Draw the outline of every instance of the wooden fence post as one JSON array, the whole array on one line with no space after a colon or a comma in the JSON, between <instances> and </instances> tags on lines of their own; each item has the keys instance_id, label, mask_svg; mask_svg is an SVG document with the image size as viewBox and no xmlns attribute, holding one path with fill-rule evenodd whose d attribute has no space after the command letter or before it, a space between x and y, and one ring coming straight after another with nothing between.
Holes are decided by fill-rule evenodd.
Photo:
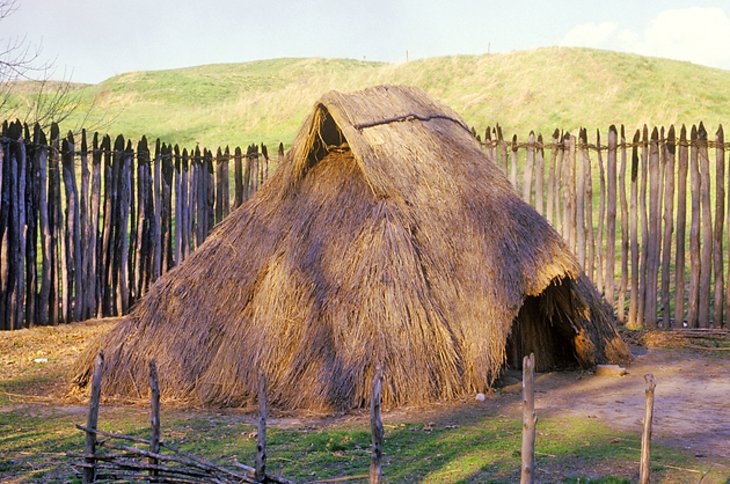
<instances>
[{"instance_id":1,"label":"wooden fence post","mask_svg":"<svg viewBox=\"0 0 730 484\"><path fill-rule=\"evenodd\" d=\"M702 122L700 122L697 139L700 174L701 222L700 283L699 287L698 318L699 326L705 328L709 326L710 318L710 297L712 290L711 286L712 266L713 236L711 209L711 192L707 132Z\"/></svg>"},{"instance_id":2,"label":"wooden fence post","mask_svg":"<svg viewBox=\"0 0 730 484\"><path fill-rule=\"evenodd\" d=\"M534 443L535 445L535 428L537 419L535 411L534 392L534 352L523 358L523 422L522 435L521 458L521 484L530 484L534 482L535 476Z\"/></svg>"},{"instance_id":3,"label":"wooden fence post","mask_svg":"<svg viewBox=\"0 0 730 484\"><path fill-rule=\"evenodd\" d=\"M371 420L372 447L369 480L370 484L378 484L382 482L382 457L384 434L384 429L381 418L382 387L383 381L383 370L381 366L377 364L374 374L372 387L371 410L370 416Z\"/></svg>"},{"instance_id":4,"label":"wooden fence post","mask_svg":"<svg viewBox=\"0 0 730 484\"><path fill-rule=\"evenodd\" d=\"M662 323L663 327L668 328L672 326L672 319L670 297L670 272L671 256L672 234L674 227L673 211L674 209L674 185L675 157L676 147L674 126L671 126L668 133L667 142L664 149L664 227L662 257L662 284L661 288L662 294Z\"/></svg>"},{"instance_id":5,"label":"wooden fence post","mask_svg":"<svg viewBox=\"0 0 730 484\"><path fill-rule=\"evenodd\" d=\"M256 465L254 478L258 482L264 482L266 479L266 462L267 456L266 451L267 403L267 380L262 370L259 375L258 390L259 413L257 439Z\"/></svg>"},{"instance_id":6,"label":"wooden fence post","mask_svg":"<svg viewBox=\"0 0 730 484\"><path fill-rule=\"evenodd\" d=\"M533 131L531 131L528 137L528 141L526 149L526 155L525 164L523 168L523 174L522 197L527 204L531 204L531 200L533 176L535 161L535 136Z\"/></svg>"},{"instance_id":7,"label":"wooden fence post","mask_svg":"<svg viewBox=\"0 0 730 484\"><path fill-rule=\"evenodd\" d=\"M150 359L149 364L150 394L150 421L151 425L150 452L158 454L160 450L160 394L158 374L156 363L154 359ZM157 469L150 469L150 476L153 483L155 479L158 475ZM155 457L149 457L149 465L157 465L158 461Z\"/></svg>"},{"instance_id":8,"label":"wooden fence post","mask_svg":"<svg viewBox=\"0 0 730 484\"><path fill-rule=\"evenodd\" d=\"M538 213L544 216L545 215L544 204L544 178L545 180L544 171L544 152L543 139L541 134L538 134L537 145L535 160L535 168L534 172L535 180L535 207Z\"/></svg>"},{"instance_id":9,"label":"wooden fence post","mask_svg":"<svg viewBox=\"0 0 730 484\"><path fill-rule=\"evenodd\" d=\"M642 428L641 450L640 473L640 484L649 484L650 480L650 446L652 430L653 409L654 401L654 395L656 383L652 374L646 374L644 377L647 384L645 392L645 411Z\"/></svg>"},{"instance_id":10,"label":"wooden fence post","mask_svg":"<svg viewBox=\"0 0 730 484\"><path fill-rule=\"evenodd\" d=\"M697 327L699 319L698 316L698 308L700 296L700 277L701 273L700 244L700 216L701 211L700 206L701 186L699 166L699 159L697 133L697 128L693 125L691 132L691 154L690 159L691 181L691 201L690 252L690 279L687 323L689 327Z\"/></svg>"},{"instance_id":11,"label":"wooden fence post","mask_svg":"<svg viewBox=\"0 0 730 484\"><path fill-rule=\"evenodd\" d=\"M605 288L609 281L604 271L605 267L604 256L608 251L603 247L604 239L604 225L606 221L606 176L603 161L600 132L597 128L596 133L596 148L597 162L599 170L599 208L597 230L597 238L594 251L596 258L596 266L595 270L596 278L596 286L599 291L605 295ZM613 305L612 300L609 304ZM612 282L612 276L610 280Z\"/></svg>"},{"instance_id":12,"label":"wooden fence post","mask_svg":"<svg viewBox=\"0 0 730 484\"><path fill-rule=\"evenodd\" d=\"M62 143L62 160L66 201L66 242L67 274L65 292L65 297L67 304L66 322L81 320L81 313L83 297L82 276L82 254L80 240L80 227L79 200L74 168L74 140L73 135L70 131Z\"/></svg>"},{"instance_id":13,"label":"wooden fence post","mask_svg":"<svg viewBox=\"0 0 730 484\"><path fill-rule=\"evenodd\" d=\"M623 308L616 308L614 296L615 288L615 255L617 200L616 196L617 190L617 167L616 163L617 159L617 131L615 125L610 125L607 141L608 145L606 175L607 206L606 217L606 240L605 271L604 276L605 298L610 305L615 308L617 312L623 313Z\"/></svg>"},{"instance_id":14,"label":"wooden fence post","mask_svg":"<svg viewBox=\"0 0 730 484\"><path fill-rule=\"evenodd\" d=\"M724 157L724 137L722 125L720 125L716 133L715 186L715 216L713 250L714 260L713 259L714 272L714 300L713 327L719 328L723 325L724 290L723 237L725 201L725 185L724 180L725 176Z\"/></svg>"},{"instance_id":15,"label":"wooden fence post","mask_svg":"<svg viewBox=\"0 0 730 484\"><path fill-rule=\"evenodd\" d=\"M629 262L629 207L627 197L626 185L627 159L627 150L625 132L625 127L621 124L620 137L621 157L619 175L619 199L621 210L621 276L619 286L617 302L618 316L620 322L625 324L627 320L626 315L625 301L628 284Z\"/></svg>"},{"instance_id":16,"label":"wooden fence post","mask_svg":"<svg viewBox=\"0 0 730 484\"><path fill-rule=\"evenodd\" d=\"M688 148L686 128L683 124L680 131L678 158L677 183L677 194L676 234L675 279L675 319L681 328L684 319L685 277L685 245L686 223L686 186L688 167Z\"/></svg>"},{"instance_id":17,"label":"wooden fence post","mask_svg":"<svg viewBox=\"0 0 730 484\"><path fill-rule=\"evenodd\" d=\"M83 484L94 483L96 472L95 466L96 436L96 432L98 421L98 417L101 393L101 386L104 364L104 356L103 351L99 351L96 357L94 367L89 405L89 412L87 418L87 428L85 446L84 452L85 456L85 461L88 465L83 472Z\"/></svg>"},{"instance_id":18,"label":"wooden fence post","mask_svg":"<svg viewBox=\"0 0 730 484\"><path fill-rule=\"evenodd\" d=\"M649 201L648 223L649 237L647 241L642 243L647 244L647 266L646 270L647 278L645 296L644 317L643 315L644 324L652 327L656 326L657 318L657 286L661 237L660 229L661 225L660 212L661 201L660 182L659 140L658 131L656 127L652 131L649 144L648 161Z\"/></svg>"},{"instance_id":19,"label":"wooden fence post","mask_svg":"<svg viewBox=\"0 0 730 484\"><path fill-rule=\"evenodd\" d=\"M637 323L639 327L643 326L647 299L646 295L647 291L649 244L649 228L647 198L648 178L649 137L648 128L645 124L642 131L641 147L640 169L641 173L638 204L640 222L641 236L639 267Z\"/></svg>"},{"instance_id":20,"label":"wooden fence post","mask_svg":"<svg viewBox=\"0 0 730 484\"><path fill-rule=\"evenodd\" d=\"M631 269L631 276L630 301L627 322L627 326L631 328L636 328L641 325L637 317L639 313L638 307L639 295L639 256L638 233L638 216L637 212L638 192L638 185L637 181L639 164L638 151L638 144L640 140L640 132L637 130L634 136L632 144L632 150L630 198L629 227L630 235Z\"/></svg>"}]
</instances>

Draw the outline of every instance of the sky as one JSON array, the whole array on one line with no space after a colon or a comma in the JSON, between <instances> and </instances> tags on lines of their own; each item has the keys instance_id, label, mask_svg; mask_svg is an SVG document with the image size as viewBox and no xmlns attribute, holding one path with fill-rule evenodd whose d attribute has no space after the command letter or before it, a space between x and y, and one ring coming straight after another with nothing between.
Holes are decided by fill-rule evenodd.
<instances>
[{"instance_id":1,"label":"sky","mask_svg":"<svg viewBox=\"0 0 730 484\"><path fill-rule=\"evenodd\" d=\"M55 67L51 77L93 84L124 72L287 57L341 57L399 63L421 58L446 55L500 53L551 46L583 46L677 59L730 70L730 1L706 0L553 0L549 1L493 0L199 0L193 3L186 0L16 0L18 9L0 22L0 39L4 43L19 39L41 50L41 58Z\"/></svg>"}]
</instances>

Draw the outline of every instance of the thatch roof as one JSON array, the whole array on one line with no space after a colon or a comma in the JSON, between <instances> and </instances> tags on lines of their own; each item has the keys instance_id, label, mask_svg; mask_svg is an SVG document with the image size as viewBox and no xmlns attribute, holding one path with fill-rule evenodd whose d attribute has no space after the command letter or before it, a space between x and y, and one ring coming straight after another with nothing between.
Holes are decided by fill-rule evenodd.
<instances>
[{"instance_id":1,"label":"thatch roof","mask_svg":"<svg viewBox=\"0 0 730 484\"><path fill-rule=\"evenodd\" d=\"M559 343L524 337L518 351L533 349L546 354L542 362L559 363L568 358L585 366L626 356L626 349L613 328L611 314L589 283L559 235L531 207L524 203L499 169L487 159L461 117L417 88L382 86L351 94L329 93L316 104L283 163L264 188L220 224L200 248L180 266L163 276L118 326L89 349L76 377L77 384L87 384L93 353L103 347L107 363L105 394L134 394L146 384L148 358L157 358L163 395L212 405L239 405L255 399L259 371L267 376L270 402L285 408L350 408L367 404L375 365L382 364L387 376L383 400L392 405L443 399L484 389L497 377L507 358L507 341L515 321L524 321L520 334L546 334Z\"/></svg>"}]
</instances>

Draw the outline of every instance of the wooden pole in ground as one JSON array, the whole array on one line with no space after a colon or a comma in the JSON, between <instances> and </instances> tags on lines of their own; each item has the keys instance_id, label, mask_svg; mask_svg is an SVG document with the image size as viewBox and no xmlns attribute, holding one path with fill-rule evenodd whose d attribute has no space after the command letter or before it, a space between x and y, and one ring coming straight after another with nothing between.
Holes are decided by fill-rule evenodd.
<instances>
[{"instance_id":1,"label":"wooden pole in ground","mask_svg":"<svg viewBox=\"0 0 730 484\"><path fill-rule=\"evenodd\" d=\"M626 293L628 285L629 263L629 216L626 186L627 156L627 150L625 134L625 127L621 124L620 137L621 156L619 174L619 201L621 209L621 275L616 306L618 318L621 323L626 323L626 314L625 305Z\"/></svg>"},{"instance_id":2,"label":"wooden pole in ground","mask_svg":"<svg viewBox=\"0 0 730 484\"><path fill-rule=\"evenodd\" d=\"M548 164L547 198L546 201L546 217L549 223L557 230L554 206L556 197L557 195L555 189L557 153L557 136L559 136L558 130L555 130L550 148L550 154Z\"/></svg>"},{"instance_id":3,"label":"wooden pole in ground","mask_svg":"<svg viewBox=\"0 0 730 484\"><path fill-rule=\"evenodd\" d=\"M384 434L384 429L381 418L382 387L383 381L383 372L382 368L379 364L375 369L372 387L371 410L370 416L371 420L372 447L369 480L370 484L378 484L382 482L382 457Z\"/></svg>"},{"instance_id":4,"label":"wooden pole in ground","mask_svg":"<svg viewBox=\"0 0 730 484\"><path fill-rule=\"evenodd\" d=\"M640 328L645 322L644 318L647 301L648 270L649 266L648 262L649 258L649 227L647 197L648 180L649 136L648 127L644 124L641 145L640 171L641 171L639 194L639 212L641 235L639 269L638 305L637 312L637 324Z\"/></svg>"},{"instance_id":5,"label":"wooden pole in ground","mask_svg":"<svg viewBox=\"0 0 730 484\"><path fill-rule=\"evenodd\" d=\"M649 146L648 165L649 197L649 207L648 218L649 238L645 243L647 247L647 280L646 284L644 314L643 318L644 324L653 327L657 324L657 287L660 247L660 208L661 204L660 181L661 168L659 158L659 136L656 126L652 132Z\"/></svg>"},{"instance_id":6,"label":"wooden pole in ground","mask_svg":"<svg viewBox=\"0 0 730 484\"><path fill-rule=\"evenodd\" d=\"M597 128L596 133L596 148L597 162L599 170L599 208L597 228L597 238L595 244L596 267L595 271L596 277L596 284L599 291L605 295L605 288L609 280L612 282L612 275L610 280L604 273L605 264L604 259L607 252L603 245L604 241L604 225L606 221L606 175L604 167L601 143L600 132Z\"/></svg>"},{"instance_id":7,"label":"wooden pole in ground","mask_svg":"<svg viewBox=\"0 0 730 484\"><path fill-rule=\"evenodd\" d=\"M94 483L96 471L95 467L96 461L94 457L96 448L96 435L95 431L97 427L101 390L101 386L104 363L104 354L100 350L96 357L94 367L89 405L86 428L92 431L87 431L84 452L85 456L85 462L92 465L83 469L83 484Z\"/></svg>"},{"instance_id":8,"label":"wooden pole in ground","mask_svg":"<svg viewBox=\"0 0 730 484\"><path fill-rule=\"evenodd\" d=\"M535 159L535 168L534 172L535 176L535 208L541 215L545 216L544 203L544 149L542 136L541 133L538 137L538 144Z\"/></svg>"},{"instance_id":9,"label":"wooden pole in ground","mask_svg":"<svg viewBox=\"0 0 730 484\"><path fill-rule=\"evenodd\" d=\"M535 445L535 428L537 420L535 411L534 392L534 352L523 358L523 421L521 455L521 484L530 484L534 482L535 476L534 443Z\"/></svg>"},{"instance_id":10,"label":"wooden pole in ground","mask_svg":"<svg viewBox=\"0 0 730 484\"><path fill-rule=\"evenodd\" d=\"M155 360L151 359L149 363L150 393L150 421L151 425L150 448L150 452L158 455L160 448L160 393L157 366ZM151 480L155 483L155 479L158 475L157 469L151 469L150 474ZM153 466L158 465L158 460L153 457L149 457L149 464Z\"/></svg>"},{"instance_id":11,"label":"wooden pole in ground","mask_svg":"<svg viewBox=\"0 0 730 484\"><path fill-rule=\"evenodd\" d=\"M711 286L712 266L713 238L711 207L710 168L708 151L707 132L702 122L699 123L697 143L700 172L701 222L701 251L699 296L698 307L698 326L705 328L709 326L710 318L710 297L712 290Z\"/></svg>"},{"instance_id":12,"label":"wooden pole in ground","mask_svg":"<svg viewBox=\"0 0 730 484\"><path fill-rule=\"evenodd\" d=\"M530 131L528 138L528 141L526 149L526 157L523 172L522 198L527 204L531 204L532 185L535 160L535 137L534 132Z\"/></svg>"},{"instance_id":13,"label":"wooden pole in ground","mask_svg":"<svg viewBox=\"0 0 730 484\"><path fill-rule=\"evenodd\" d=\"M675 259L675 305L674 318L681 326L684 319L685 277L685 245L686 223L686 186L688 167L688 147L686 133L686 128L683 124L680 131L680 135L678 155L677 186L677 197Z\"/></svg>"},{"instance_id":14,"label":"wooden pole in ground","mask_svg":"<svg viewBox=\"0 0 730 484\"><path fill-rule=\"evenodd\" d=\"M577 221L576 198L576 137L566 133L566 137L567 149L565 161L565 167L566 175L565 182L567 186L566 195L567 202L565 209L567 213L564 222L567 228L567 238L570 250L576 252L576 240L578 228ZM582 268L585 261L578 260Z\"/></svg>"},{"instance_id":15,"label":"wooden pole in ground","mask_svg":"<svg viewBox=\"0 0 730 484\"><path fill-rule=\"evenodd\" d=\"M725 205L725 184L724 180L725 176L724 157L724 136L721 124L716 133L716 158L715 162L716 166L715 181L715 211L713 264L714 268L714 300L713 327L720 328L723 322L724 296L724 286L723 241L724 215Z\"/></svg>"},{"instance_id":16,"label":"wooden pole in ground","mask_svg":"<svg viewBox=\"0 0 730 484\"><path fill-rule=\"evenodd\" d=\"M606 188L607 192L606 209L606 242L604 284L605 290L605 297L607 301L612 307L616 308L614 296L615 276L615 255L617 200L616 196L617 190L616 184L617 180L617 169L616 165L617 157L617 131L615 125L609 126L606 174ZM623 314L623 307L619 310Z\"/></svg>"},{"instance_id":17,"label":"wooden pole in ground","mask_svg":"<svg viewBox=\"0 0 730 484\"><path fill-rule=\"evenodd\" d=\"M51 233L48 212L47 171L48 149L45 135L37 123L34 130L34 140L36 148L38 175L38 195L39 227L41 242L42 267L38 302L38 323L43 324L49 323L50 312L51 264Z\"/></svg>"},{"instance_id":18,"label":"wooden pole in ground","mask_svg":"<svg viewBox=\"0 0 730 484\"><path fill-rule=\"evenodd\" d=\"M236 147L234 153L234 208L236 208L242 204L244 191L243 186L243 177L242 154L240 147Z\"/></svg>"},{"instance_id":19,"label":"wooden pole in ground","mask_svg":"<svg viewBox=\"0 0 730 484\"><path fill-rule=\"evenodd\" d=\"M585 269L588 276L592 281L595 281L595 245L593 227L593 193L592 170L587 138L587 130L583 129L583 151L585 167L585 180L584 189L585 191L583 195L585 200L584 206L585 212L584 221L585 219L585 233L586 255Z\"/></svg>"},{"instance_id":20,"label":"wooden pole in ground","mask_svg":"<svg viewBox=\"0 0 730 484\"><path fill-rule=\"evenodd\" d=\"M664 148L664 233L662 241L663 246L661 267L662 271L662 284L661 288L662 308L662 319L663 327L668 328L672 326L672 318L670 298L670 274L672 235L674 227L673 223L674 197L674 182L675 160L676 147L674 126L671 126L668 133L667 141Z\"/></svg>"},{"instance_id":21,"label":"wooden pole in ground","mask_svg":"<svg viewBox=\"0 0 730 484\"><path fill-rule=\"evenodd\" d=\"M639 292L639 256L638 233L638 218L637 209L638 187L637 181L639 160L638 155L638 144L640 140L640 133L638 129L633 138L631 172L629 226L630 236L631 258L631 276L630 301L627 322L627 326L631 328L637 328L641 324L637 321Z\"/></svg>"},{"instance_id":22,"label":"wooden pole in ground","mask_svg":"<svg viewBox=\"0 0 730 484\"><path fill-rule=\"evenodd\" d=\"M266 450L267 403L267 384L266 377L262 371L259 375L258 395L259 409L257 440L256 465L254 478L258 482L264 482L266 479L266 461L267 457Z\"/></svg>"},{"instance_id":23,"label":"wooden pole in ground","mask_svg":"<svg viewBox=\"0 0 730 484\"><path fill-rule=\"evenodd\" d=\"M688 309L687 323L689 327L698 327L698 307L700 296L700 275L701 271L700 264L700 206L701 186L699 166L699 158L696 126L693 126L691 132L691 153L690 160L691 182L691 215L690 238L690 275Z\"/></svg>"},{"instance_id":24,"label":"wooden pole in ground","mask_svg":"<svg viewBox=\"0 0 730 484\"><path fill-rule=\"evenodd\" d=\"M80 224L79 201L74 165L74 141L73 134L69 132L67 138L62 141L62 155L63 175L66 199L66 243L67 267L68 271L66 293L65 298L68 304L66 318L67 322L82 320L82 312L83 291L82 282L82 250L80 242Z\"/></svg>"},{"instance_id":25,"label":"wooden pole in ground","mask_svg":"<svg viewBox=\"0 0 730 484\"><path fill-rule=\"evenodd\" d=\"M656 383L652 374L646 374L644 377L647 384L645 392L645 411L642 431L641 450L640 473L640 484L648 484L650 481L650 447L652 428L654 397Z\"/></svg>"}]
</instances>

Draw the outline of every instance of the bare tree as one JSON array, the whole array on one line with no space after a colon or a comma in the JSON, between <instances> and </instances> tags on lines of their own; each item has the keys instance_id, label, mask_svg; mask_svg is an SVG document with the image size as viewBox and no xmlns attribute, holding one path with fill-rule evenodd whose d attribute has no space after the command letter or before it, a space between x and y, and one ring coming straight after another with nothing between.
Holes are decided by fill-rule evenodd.
<instances>
[{"instance_id":1,"label":"bare tree","mask_svg":"<svg viewBox=\"0 0 730 484\"><path fill-rule=\"evenodd\" d=\"M51 77L54 73L53 62L43 60L41 56L41 44L35 45L28 41L28 37L13 37L9 38L0 38L0 45L4 46L0 52L0 118L18 118L30 124L39 123L43 128L54 122L61 123L80 107L80 97L67 75L63 76L61 81L52 81ZM18 7L18 0L0 0L0 22L7 22ZM90 106L83 119L87 119L91 109Z\"/></svg>"}]
</instances>

